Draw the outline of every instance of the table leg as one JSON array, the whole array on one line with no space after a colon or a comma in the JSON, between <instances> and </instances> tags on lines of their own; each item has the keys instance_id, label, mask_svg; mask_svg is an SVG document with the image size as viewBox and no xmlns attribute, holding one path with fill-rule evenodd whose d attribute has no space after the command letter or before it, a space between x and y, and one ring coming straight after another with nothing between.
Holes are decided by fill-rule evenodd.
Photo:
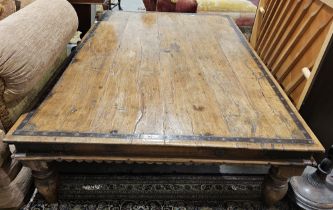
<instances>
[{"instance_id":1,"label":"table leg","mask_svg":"<svg viewBox=\"0 0 333 210\"><path fill-rule=\"evenodd\" d=\"M121 0L118 0L118 6L119 10L123 10L121 6Z\"/></svg>"},{"instance_id":2,"label":"table leg","mask_svg":"<svg viewBox=\"0 0 333 210\"><path fill-rule=\"evenodd\" d=\"M90 4L72 4L72 5L76 12L79 20L79 23L78 30L82 32L82 36L84 36L89 30L94 23L95 21L96 8L92 5Z\"/></svg>"},{"instance_id":3,"label":"table leg","mask_svg":"<svg viewBox=\"0 0 333 210\"><path fill-rule=\"evenodd\" d=\"M286 194L288 190L288 183L289 179L293 176L297 176L301 175L304 170L304 167L292 166L272 166L269 171L269 173L266 177L264 182L263 191L263 198L266 204L266 205L271 206L275 204L283 198Z\"/></svg>"},{"instance_id":4,"label":"table leg","mask_svg":"<svg viewBox=\"0 0 333 210\"><path fill-rule=\"evenodd\" d=\"M38 191L44 198L48 203L53 203L57 202L58 177L58 175L52 166L48 163L44 161L24 161L23 164L30 168L31 168L34 179L35 185L38 190Z\"/></svg>"}]
</instances>

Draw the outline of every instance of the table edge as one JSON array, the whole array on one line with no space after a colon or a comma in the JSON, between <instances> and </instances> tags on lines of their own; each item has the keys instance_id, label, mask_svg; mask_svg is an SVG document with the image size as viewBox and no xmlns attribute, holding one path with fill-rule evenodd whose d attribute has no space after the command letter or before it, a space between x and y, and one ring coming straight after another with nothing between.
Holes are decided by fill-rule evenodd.
<instances>
[{"instance_id":1,"label":"table edge","mask_svg":"<svg viewBox=\"0 0 333 210\"><path fill-rule=\"evenodd\" d=\"M244 142L242 143L274 144L291 145L298 144L311 146L312 144L317 146L314 151L322 152L323 148L319 142L303 120L301 118L289 100L283 93L280 87L273 81L272 77L258 56L253 50L231 17L224 15L213 14L216 16L221 16L228 19L230 25L235 31L242 44L250 54L255 61L258 67L262 72L272 87L277 96L287 110L294 122L306 137L303 139L288 139L248 137L230 137L216 136L194 135L182 135L184 136L176 135L172 136L162 135L154 139L158 140L173 139L179 140L181 136L187 139L201 139L209 141L218 139L220 141L224 139L224 142ZM53 139L56 137L92 137L101 138L106 137L114 139L118 136L123 137L120 139L132 139L139 136L142 140L146 136L156 136L156 134L128 134L106 133L90 133L68 132L33 131L29 131L23 130L24 127L34 115L35 110L27 115L16 128L13 127L9 133L12 137L8 139L6 135L5 141L12 143L21 141L13 140L12 136L29 136L27 137L39 136L46 137L45 140L49 137ZM76 48L75 54L82 48L90 37L94 34L100 23L109 18L114 12L109 13L105 13L105 15L102 19L102 21L97 22L84 38L80 45ZM213 15L211 14L194 14L197 15ZM178 14L179 15L195 15L193 14ZM132 13L143 13L141 12L129 12ZM49 143L54 140L50 140ZM73 60L75 58L74 54Z\"/></svg>"}]
</instances>

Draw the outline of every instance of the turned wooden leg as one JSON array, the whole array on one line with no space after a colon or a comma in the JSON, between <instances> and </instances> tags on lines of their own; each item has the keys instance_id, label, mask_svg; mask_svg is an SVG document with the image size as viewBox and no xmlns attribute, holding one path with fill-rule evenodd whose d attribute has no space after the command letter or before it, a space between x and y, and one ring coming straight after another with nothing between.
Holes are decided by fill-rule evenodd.
<instances>
[{"instance_id":1,"label":"turned wooden leg","mask_svg":"<svg viewBox=\"0 0 333 210\"><path fill-rule=\"evenodd\" d=\"M283 177L279 177L276 173L276 168L271 167L270 172L265 179L264 183L263 194L264 199L265 203L269 206L273 205L284 197L287 192L288 188L288 178Z\"/></svg>"},{"instance_id":2,"label":"turned wooden leg","mask_svg":"<svg viewBox=\"0 0 333 210\"><path fill-rule=\"evenodd\" d=\"M58 180L58 175L52 167L47 162L43 161L24 161L23 164L30 168L31 168L34 179L35 184L38 191L44 198L48 203L53 203L57 202L57 198Z\"/></svg>"},{"instance_id":3,"label":"turned wooden leg","mask_svg":"<svg viewBox=\"0 0 333 210\"><path fill-rule=\"evenodd\" d=\"M271 206L275 204L283 198L286 194L288 190L288 184L289 178L293 176L297 176L301 175L304 169L304 167L291 166L272 166L269 171L269 173L266 177L264 182L263 191L263 198L266 204L266 205Z\"/></svg>"}]
</instances>

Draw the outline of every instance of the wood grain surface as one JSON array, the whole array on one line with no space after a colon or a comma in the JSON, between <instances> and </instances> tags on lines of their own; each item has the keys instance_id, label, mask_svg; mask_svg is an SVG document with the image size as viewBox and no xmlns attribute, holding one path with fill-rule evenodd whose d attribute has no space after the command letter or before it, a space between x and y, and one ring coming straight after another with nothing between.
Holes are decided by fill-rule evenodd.
<instances>
[{"instance_id":1,"label":"wood grain surface","mask_svg":"<svg viewBox=\"0 0 333 210\"><path fill-rule=\"evenodd\" d=\"M239 32L230 18L216 15L195 15L167 13L112 12L110 16L100 23L88 38L48 97L35 112L27 117L23 116L6 137L7 142L95 144L109 144L158 145L192 147L243 148L254 150L281 150L309 152L319 152L323 150L321 145L278 85Z\"/></svg>"}]
</instances>

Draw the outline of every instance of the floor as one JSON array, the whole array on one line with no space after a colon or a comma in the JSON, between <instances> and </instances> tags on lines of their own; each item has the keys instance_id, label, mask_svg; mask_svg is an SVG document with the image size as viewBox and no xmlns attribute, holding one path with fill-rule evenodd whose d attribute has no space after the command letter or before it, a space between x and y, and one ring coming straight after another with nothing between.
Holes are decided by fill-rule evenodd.
<instances>
[{"instance_id":1,"label":"floor","mask_svg":"<svg viewBox=\"0 0 333 210\"><path fill-rule=\"evenodd\" d=\"M121 5L124 11L145 11L145 8L143 3L142 0L122 0L121 3ZM113 0L115 1L117 0Z\"/></svg>"}]
</instances>

